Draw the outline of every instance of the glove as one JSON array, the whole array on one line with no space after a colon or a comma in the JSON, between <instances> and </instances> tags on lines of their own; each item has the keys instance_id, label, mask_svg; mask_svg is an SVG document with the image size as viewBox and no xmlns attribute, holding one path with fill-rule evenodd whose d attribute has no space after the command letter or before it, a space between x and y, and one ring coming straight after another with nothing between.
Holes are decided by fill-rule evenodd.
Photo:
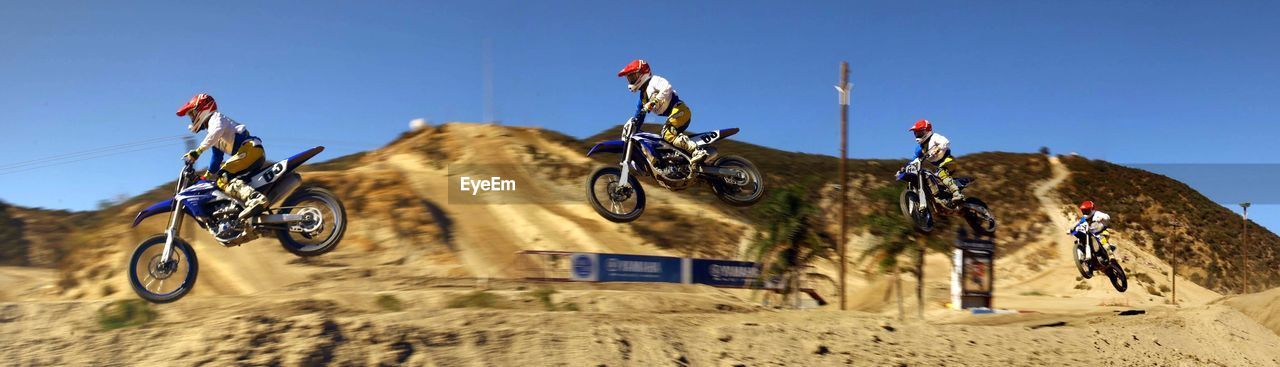
<instances>
[{"instance_id":1,"label":"glove","mask_svg":"<svg viewBox=\"0 0 1280 367\"><path fill-rule=\"evenodd\" d=\"M198 150L191 150L184 154L183 158L184 162L190 163L193 162L199 157L200 153Z\"/></svg>"},{"instance_id":2,"label":"glove","mask_svg":"<svg viewBox=\"0 0 1280 367\"><path fill-rule=\"evenodd\" d=\"M645 111L651 111L654 106L656 105L656 101L650 101L646 103L645 103L642 108Z\"/></svg>"}]
</instances>

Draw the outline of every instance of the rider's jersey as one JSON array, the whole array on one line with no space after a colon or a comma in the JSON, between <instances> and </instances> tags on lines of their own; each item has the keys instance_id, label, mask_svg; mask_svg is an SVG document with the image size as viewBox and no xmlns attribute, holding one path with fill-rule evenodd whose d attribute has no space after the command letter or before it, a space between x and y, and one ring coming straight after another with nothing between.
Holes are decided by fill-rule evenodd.
<instances>
[{"instance_id":1,"label":"rider's jersey","mask_svg":"<svg viewBox=\"0 0 1280 367\"><path fill-rule=\"evenodd\" d=\"M251 136L245 126L233 120L219 112L214 112L210 118L207 129L207 134L196 149L201 152L211 148L213 152L210 162L209 169L214 172L220 170L225 154L235 154L239 146L246 140L258 140L258 138Z\"/></svg>"},{"instance_id":2,"label":"rider's jersey","mask_svg":"<svg viewBox=\"0 0 1280 367\"><path fill-rule=\"evenodd\" d=\"M1107 228L1107 223L1110 218L1108 214L1096 210L1089 216L1082 217L1077 223L1083 223L1087 222L1090 223L1090 230L1095 233L1101 232Z\"/></svg>"},{"instance_id":3,"label":"rider's jersey","mask_svg":"<svg viewBox=\"0 0 1280 367\"><path fill-rule=\"evenodd\" d=\"M674 107L681 102L677 93L668 81L660 76L653 75L644 87L640 97L635 115L636 119L643 120L646 113L652 113L662 116L670 116ZM655 102L649 111L644 109L644 105L651 101Z\"/></svg>"},{"instance_id":4,"label":"rider's jersey","mask_svg":"<svg viewBox=\"0 0 1280 367\"><path fill-rule=\"evenodd\" d=\"M930 134L929 139L920 144L915 153L915 158L921 158L926 161L935 165L941 164L947 158L951 156L950 145L949 139L942 135L935 132Z\"/></svg>"}]
</instances>

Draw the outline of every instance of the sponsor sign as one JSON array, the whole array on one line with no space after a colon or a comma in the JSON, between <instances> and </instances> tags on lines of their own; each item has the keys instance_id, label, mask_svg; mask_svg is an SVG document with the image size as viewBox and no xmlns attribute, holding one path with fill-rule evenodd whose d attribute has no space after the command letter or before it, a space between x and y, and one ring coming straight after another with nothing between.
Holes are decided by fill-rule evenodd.
<instances>
[{"instance_id":1,"label":"sponsor sign","mask_svg":"<svg viewBox=\"0 0 1280 367\"><path fill-rule=\"evenodd\" d=\"M753 262L725 260L697 259L691 259L691 283L710 285L720 287L740 287L747 288L760 287L761 266Z\"/></svg>"},{"instance_id":2,"label":"sponsor sign","mask_svg":"<svg viewBox=\"0 0 1280 367\"><path fill-rule=\"evenodd\" d=\"M598 274L598 263L597 254L591 253L574 253L570 259L570 280L577 281L596 281L599 279Z\"/></svg>"},{"instance_id":3,"label":"sponsor sign","mask_svg":"<svg viewBox=\"0 0 1280 367\"><path fill-rule=\"evenodd\" d=\"M682 279L681 273L682 259L674 257L608 254L597 254L598 262L600 267L598 281L635 282L658 282L681 283Z\"/></svg>"}]
</instances>

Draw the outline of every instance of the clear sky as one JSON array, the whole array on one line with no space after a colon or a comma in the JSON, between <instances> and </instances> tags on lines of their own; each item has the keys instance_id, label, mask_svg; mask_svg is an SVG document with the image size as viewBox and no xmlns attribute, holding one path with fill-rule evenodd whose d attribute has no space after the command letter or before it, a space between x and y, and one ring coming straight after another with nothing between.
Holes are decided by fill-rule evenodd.
<instances>
[{"instance_id":1,"label":"clear sky","mask_svg":"<svg viewBox=\"0 0 1280 367\"><path fill-rule=\"evenodd\" d=\"M495 117L507 123L545 127L582 137L623 121L633 111L635 98L614 73L634 57L650 60L656 73L669 78L694 111L693 130L741 126L737 139L792 151L838 155L836 79L840 60L850 61L854 89L850 146L851 157L906 157L911 151L911 136L905 130L915 119L928 118L952 140L957 154L996 150L1030 152L1042 146L1122 163L1273 163L1280 87L1279 3L1262 1L1202 2L1165 1L1031 2L986 1L782 2L719 1L573 2L548 1L384 2L156 2L144 3L35 1L0 4L0 200L32 206L91 210L100 199L140 193L176 176L186 122L172 113L196 91L213 93L223 111L266 141L269 156L281 157L317 144L330 147L320 159L382 146L419 116L433 122L482 120L485 116L483 75L486 45L490 45L494 83ZM1280 228L1280 210L1262 206L1250 214L1272 228ZM163 142L97 149L155 138ZM37 169L41 162L71 162Z\"/></svg>"}]
</instances>

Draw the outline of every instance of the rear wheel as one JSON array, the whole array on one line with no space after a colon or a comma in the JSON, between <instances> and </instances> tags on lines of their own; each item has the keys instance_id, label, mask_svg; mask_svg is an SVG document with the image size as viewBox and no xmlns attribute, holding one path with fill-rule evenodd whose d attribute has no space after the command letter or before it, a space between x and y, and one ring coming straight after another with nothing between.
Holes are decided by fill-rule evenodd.
<instances>
[{"instance_id":1,"label":"rear wheel","mask_svg":"<svg viewBox=\"0 0 1280 367\"><path fill-rule=\"evenodd\" d=\"M304 216L304 221L289 224L289 229L277 230L277 237L284 249L300 257L317 256L334 250L344 235L347 222L344 205L333 193L325 189L316 187L300 188L285 200L279 212L283 214L299 214Z\"/></svg>"},{"instance_id":2,"label":"rear wheel","mask_svg":"<svg viewBox=\"0 0 1280 367\"><path fill-rule=\"evenodd\" d=\"M976 232L989 235L994 233L997 225L996 219L986 204L979 199L971 197L963 199L964 217L972 229Z\"/></svg>"},{"instance_id":3,"label":"rear wheel","mask_svg":"<svg viewBox=\"0 0 1280 367\"><path fill-rule=\"evenodd\" d=\"M739 174L731 177L717 176L711 183L712 189L717 197L727 204L740 207L750 206L762 199L764 191L763 177L750 161L738 156L728 155L716 159L713 165L720 168L737 170Z\"/></svg>"},{"instance_id":4,"label":"rear wheel","mask_svg":"<svg viewBox=\"0 0 1280 367\"><path fill-rule=\"evenodd\" d=\"M601 167L592 173L587 180L586 187L588 201L596 212L606 219L613 222L630 222L638 219L645 209L645 195L642 187L634 175L629 175L628 180L629 188L620 184L621 176L621 169L617 167Z\"/></svg>"},{"instance_id":5,"label":"rear wheel","mask_svg":"<svg viewBox=\"0 0 1280 367\"><path fill-rule=\"evenodd\" d=\"M1127 276L1123 268L1118 261L1110 260L1107 274L1114 288L1118 291L1122 293L1126 291L1128 287Z\"/></svg>"},{"instance_id":6,"label":"rear wheel","mask_svg":"<svg viewBox=\"0 0 1280 367\"><path fill-rule=\"evenodd\" d=\"M190 292L195 284L198 271L198 261L194 249L180 238L175 238L170 257L166 262L161 260L167 236L162 233L148 238L137 246L130 257L128 276L131 287L139 297L154 303L167 303L176 301Z\"/></svg>"}]
</instances>

